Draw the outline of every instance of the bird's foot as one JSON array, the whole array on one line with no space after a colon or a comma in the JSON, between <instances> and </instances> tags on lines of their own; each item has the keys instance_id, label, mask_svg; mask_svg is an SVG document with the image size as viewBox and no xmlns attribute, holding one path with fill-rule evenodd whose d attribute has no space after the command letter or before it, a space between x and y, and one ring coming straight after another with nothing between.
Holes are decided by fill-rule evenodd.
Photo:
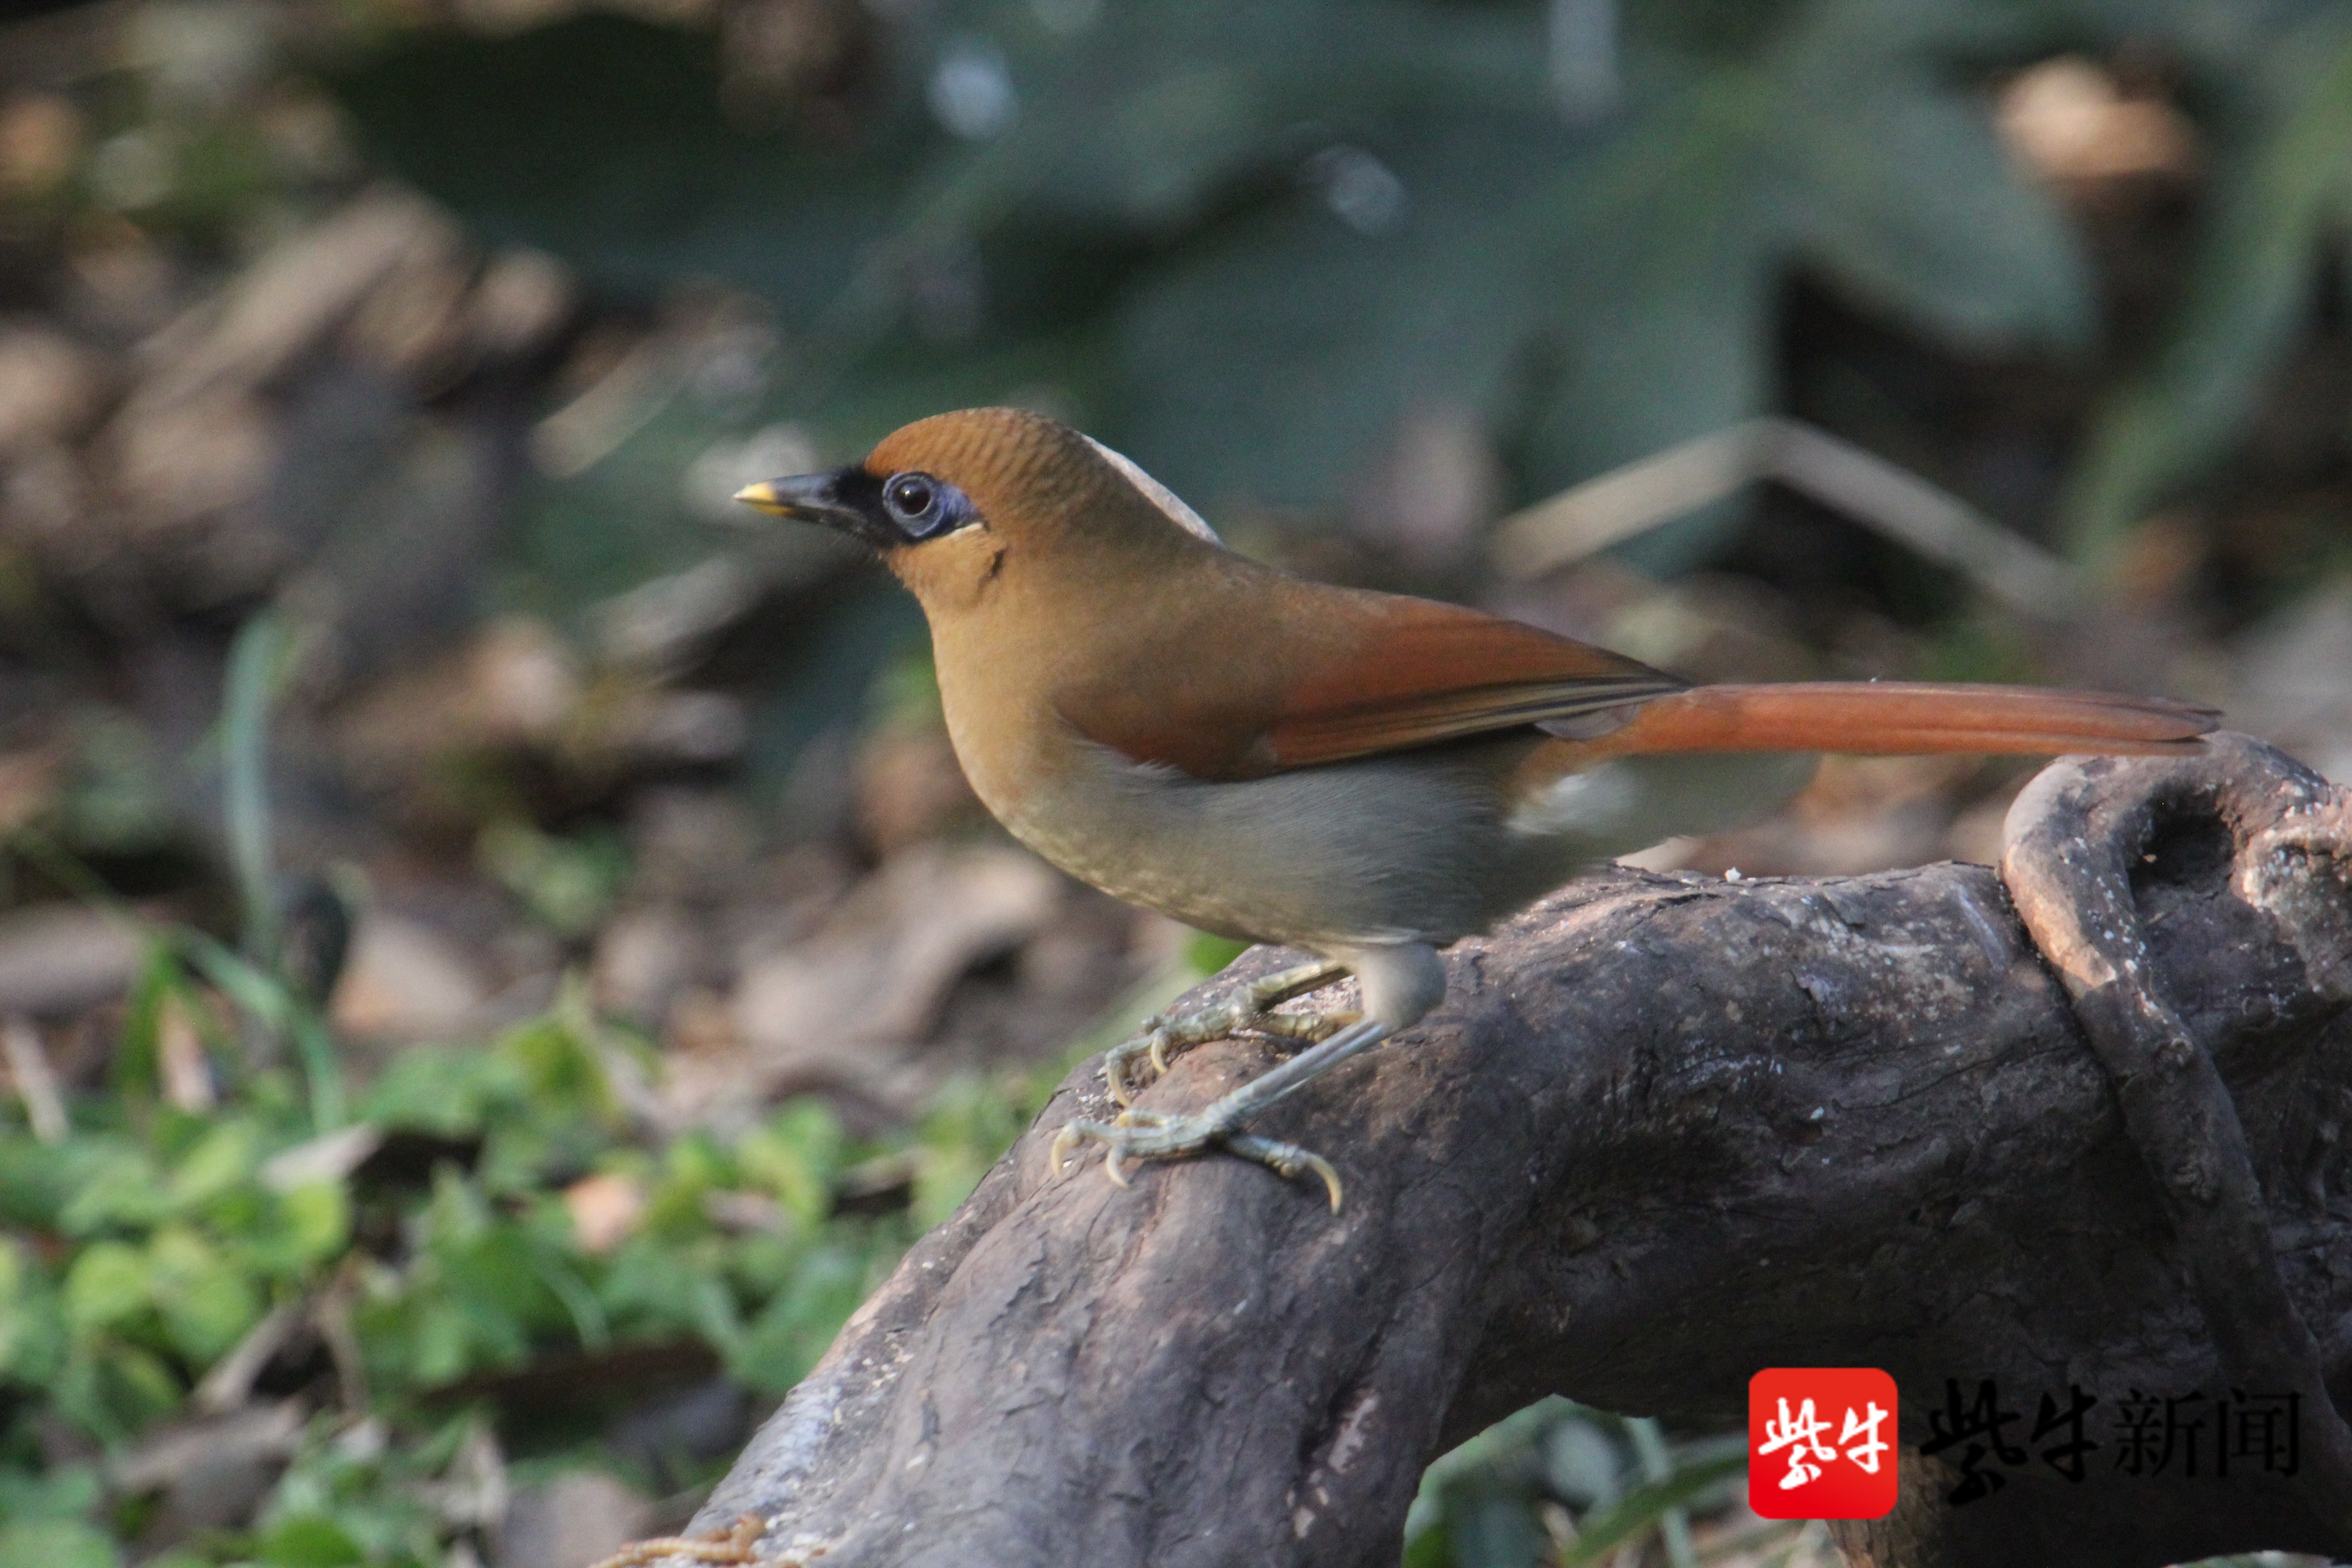
<instances>
[{"instance_id":1,"label":"bird's foot","mask_svg":"<svg viewBox=\"0 0 2352 1568\"><path fill-rule=\"evenodd\" d=\"M1110 1048L1105 1055L1102 1072L1113 1099L1123 1107L1130 1104L1142 1086L1131 1079L1138 1058L1147 1058L1155 1078L1167 1070L1171 1054L1245 1030L1310 1044L1327 1038L1354 1020L1354 1015L1340 1013L1276 1014L1271 1008L1318 988L1349 973L1346 964L1325 961L1276 973L1252 983L1218 1004L1143 1019L1141 1033Z\"/></svg>"},{"instance_id":2,"label":"bird's foot","mask_svg":"<svg viewBox=\"0 0 2352 1568\"><path fill-rule=\"evenodd\" d=\"M1289 1180L1310 1171L1324 1182L1335 1214L1341 1204L1342 1185L1335 1166L1311 1150L1241 1131L1253 1118L1308 1081L1389 1036L1390 1026L1374 1019L1358 1019L1195 1112L1183 1115L1127 1109L1109 1123L1083 1118L1066 1123L1048 1150L1050 1167L1058 1177L1069 1155L1080 1144L1093 1142L1105 1146L1105 1172L1118 1185L1127 1185L1126 1162L1140 1158L1182 1156L1220 1145L1233 1153L1264 1163Z\"/></svg>"},{"instance_id":3,"label":"bird's foot","mask_svg":"<svg viewBox=\"0 0 2352 1568\"><path fill-rule=\"evenodd\" d=\"M1082 1142L1100 1142L1105 1148L1104 1172L1114 1184L1123 1187L1129 1185L1124 1164L1129 1159L1186 1155L1214 1145L1267 1166L1288 1180L1311 1171L1324 1182L1333 1213L1339 1211L1343 1186L1337 1169L1323 1156L1294 1144L1231 1131L1213 1106L1206 1112L1187 1116L1127 1109L1111 1122L1080 1119L1065 1124L1048 1153L1055 1175L1060 1175L1071 1152Z\"/></svg>"}]
</instances>

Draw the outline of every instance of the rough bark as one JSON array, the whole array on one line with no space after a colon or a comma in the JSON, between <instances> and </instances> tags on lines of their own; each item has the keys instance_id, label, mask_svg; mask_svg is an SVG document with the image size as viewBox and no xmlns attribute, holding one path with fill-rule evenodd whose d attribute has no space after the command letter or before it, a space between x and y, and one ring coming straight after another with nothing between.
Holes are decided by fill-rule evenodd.
<instances>
[{"instance_id":1,"label":"rough bark","mask_svg":"<svg viewBox=\"0 0 2352 1568\"><path fill-rule=\"evenodd\" d=\"M1952 1507L1957 1447L1926 1461L1906 1446L1905 1500L1895 1518L1840 1536L1855 1560L1906 1567L2042 1561L2126 1568L2258 1548L2352 1553L2350 1444L2321 1383L2352 1370L2352 804L2273 752L2228 736L2203 760L2060 763L2012 816L2011 876L2058 968L2043 958L1995 871L1959 864L1849 879L1743 881L1609 871L1452 954L1449 1002L1427 1022L1284 1103L1260 1129L1329 1153L1348 1179L1345 1212L1332 1217L1317 1188L1225 1157L1143 1166L1122 1191L1089 1163L1057 1181L1045 1149L1066 1119L1110 1110L1092 1064L1078 1070L959 1214L920 1244L747 1449L697 1528L761 1515L764 1559L846 1564L1391 1564L1421 1469L1434 1453L1545 1393L1680 1422L1739 1423L1749 1375L1765 1365L1881 1365L1899 1380L1906 1445L1927 1440L1948 1379L1992 1380L2030 1426L2039 1394L2251 1390L2308 1394L2297 1477L2127 1475L2095 1452L2080 1484L2030 1458L1984 1501ZM1236 1040L1193 1051L1141 1103L1194 1106L1272 1059L1267 1047ZM1295 957L1258 951L1207 988L1219 991Z\"/></svg>"}]
</instances>

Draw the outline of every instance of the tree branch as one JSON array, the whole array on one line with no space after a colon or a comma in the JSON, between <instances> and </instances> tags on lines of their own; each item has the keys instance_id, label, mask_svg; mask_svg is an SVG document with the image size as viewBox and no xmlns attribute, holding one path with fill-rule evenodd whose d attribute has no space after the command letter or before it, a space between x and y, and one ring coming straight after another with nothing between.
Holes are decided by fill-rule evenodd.
<instances>
[{"instance_id":1,"label":"tree branch","mask_svg":"<svg viewBox=\"0 0 2352 1568\"><path fill-rule=\"evenodd\" d=\"M2105 1068L2129 1136L2158 1194L2225 1376L2234 1384L2295 1393L2311 1418L2302 1436L2308 1500L2343 1540L2352 1540L2352 1432L2328 1400L2318 1343L2287 1291L2244 1128L2219 1067L2167 1000L2135 898L2136 873L2159 861L2150 847L2223 857L2240 899L2260 911L2271 889L2307 879L2315 848L2338 884L2352 865L2352 816L2346 800L2276 752L2231 734L2216 740L2217 755L2119 768L2115 759L2075 759L2046 770L2017 804L2003 870L2021 917L2065 984L2092 1049ZM2346 946L2339 945L2305 981L2342 999Z\"/></svg>"},{"instance_id":2,"label":"tree branch","mask_svg":"<svg viewBox=\"0 0 2352 1568\"><path fill-rule=\"evenodd\" d=\"M2234 739L2204 762L2073 764L2041 784L2013 819L2024 898L2093 1021L2094 1048L1991 870L1956 864L1853 879L1727 882L1613 870L1569 890L1490 939L1457 945L1445 1009L1269 1114L1261 1131L1324 1151L1348 1177L1346 1212L1237 1159L1150 1164L1124 1192L1089 1167L1055 1181L1045 1151L1064 1121L1110 1111L1093 1066L1078 1070L959 1214L921 1242L749 1447L695 1528L761 1515L766 1559L842 1564L1393 1564L1406 1507L1432 1455L1546 1392L1675 1421L1737 1424L1749 1375L1765 1365L1882 1365L1904 1390L1906 1500L1894 1519L1841 1535L1851 1554L1881 1564L2158 1564L2230 1550L2347 1550L2330 1405L2312 1369L2340 1375L2352 1342L2294 1331L2352 1315L2352 1171L2341 1134L2352 1107L2352 893L2343 796L2277 755ZM2133 1393L2305 1392L2301 1475L2128 1474L2098 1452L2079 1484L2030 1458L1981 1503L1952 1506L1958 1452L1919 1458L1947 1384L1992 1379L2008 1403L2077 1384L2112 1406ZM1186 1055L1142 1103L1193 1107L1273 1059L1260 1044L1226 1041ZM1260 950L1206 988L1219 993L1294 958ZM2193 1047L2144 1094L2143 1051L2172 1062ZM2084 955L2146 982L2127 998Z\"/></svg>"}]
</instances>

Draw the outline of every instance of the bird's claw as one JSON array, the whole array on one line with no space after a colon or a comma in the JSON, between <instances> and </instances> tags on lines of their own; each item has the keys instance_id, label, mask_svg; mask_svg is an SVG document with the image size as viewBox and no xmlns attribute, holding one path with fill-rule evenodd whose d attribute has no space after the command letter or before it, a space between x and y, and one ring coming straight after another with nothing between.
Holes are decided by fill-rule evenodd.
<instances>
[{"instance_id":1,"label":"bird's claw","mask_svg":"<svg viewBox=\"0 0 2352 1568\"><path fill-rule=\"evenodd\" d=\"M1235 1134L1227 1139L1226 1147L1233 1152L1265 1164L1286 1179L1294 1179L1309 1171L1325 1184L1332 1214L1339 1213L1343 1196L1342 1181L1335 1166L1326 1158L1303 1147L1249 1134Z\"/></svg>"},{"instance_id":2,"label":"bird's claw","mask_svg":"<svg viewBox=\"0 0 2352 1568\"><path fill-rule=\"evenodd\" d=\"M1139 1034L1107 1051L1102 1070L1110 1096L1122 1107L1131 1103L1141 1086L1129 1083L1129 1066L1139 1055L1148 1058L1156 1077L1166 1072L1168 1065L1167 1047L1171 1043L1172 1028L1185 1031L1185 1044L1196 1043L1188 1037L1197 1025L1197 1019L1172 1020L1161 1015L1142 1019Z\"/></svg>"},{"instance_id":3,"label":"bird's claw","mask_svg":"<svg viewBox=\"0 0 2352 1568\"><path fill-rule=\"evenodd\" d=\"M1261 978L1220 1002L1181 1013L1151 1016L1140 1021L1138 1034L1108 1050L1101 1069L1110 1095L1121 1106L1130 1105L1143 1086L1131 1081L1129 1074L1138 1058L1148 1059L1154 1078L1166 1074L1173 1052L1227 1037L1246 1029L1299 1042L1318 1041L1353 1017L1351 1014L1275 1014L1270 1010L1283 1002L1325 984L1345 973L1343 965L1323 961Z\"/></svg>"},{"instance_id":4,"label":"bird's claw","mask_svg":"<svg viewBox=\"0 0 2352 1568\"><path fill-rule=\"evenodd\" d=\"M1252 1021L1254 1012L1225 1004L1175 1016L1156 1016L1143 1020L1140 1033L1107 1052L1102 1073L1113 1099L1122 1106L1129 1105L1144 1085L1130 1082L1130 1068L1139 1056L1150 1062L1154 1079L1168 1072L1171 1047L1180 1049L1225 1037Z\"/></svg>"},{"instance_id":5,"label":"bird's claw","mask_svg":"<svg viewBox=\"0 0 2352 1568\"><path fill-rule=\"evenodd\" d=\"M1252 1134L1223 1131L1209 1119L1128 1110L1109 1122L1076 1119L1060 1129L1049 1148L1049 1167L1056 1179L1065 1174L1071 1153L1084 1142L1100 1142L1105 1148L1104 1174L1123 1189L1131 1185L1126 1163L1131 1159L1186 1155L1215 1144L1238 1156L1262 1163L1287 1180L1311 1173L1324 1183L1333 1214L1340 1209L1344 1188L1336 1167L1322 1156L1302 1147Z\"/></svg>"}]
</instances>

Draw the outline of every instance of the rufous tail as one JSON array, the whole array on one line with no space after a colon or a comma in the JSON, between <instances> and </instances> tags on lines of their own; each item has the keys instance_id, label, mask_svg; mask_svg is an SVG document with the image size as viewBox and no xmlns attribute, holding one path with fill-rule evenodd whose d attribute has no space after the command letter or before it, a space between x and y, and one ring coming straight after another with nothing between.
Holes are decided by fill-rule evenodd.
<instances>
[{"instance_id":1,"label":"rufous tail","mask_svg":"<svg viewBox=\"0 0 2352 1568\"><path fill-rule=\"evenodd\" d=\"M1704 686L1652 699L1623 726L1585 743L1592 752L1622 754L1683 752L1819 752L1872 754L1962 752L2055 755L2072 753L2166 754L2195 752L2221 716L2214 710L2158 699L2014 686L1885 682Z\"/></svg>"}]
</instances>

